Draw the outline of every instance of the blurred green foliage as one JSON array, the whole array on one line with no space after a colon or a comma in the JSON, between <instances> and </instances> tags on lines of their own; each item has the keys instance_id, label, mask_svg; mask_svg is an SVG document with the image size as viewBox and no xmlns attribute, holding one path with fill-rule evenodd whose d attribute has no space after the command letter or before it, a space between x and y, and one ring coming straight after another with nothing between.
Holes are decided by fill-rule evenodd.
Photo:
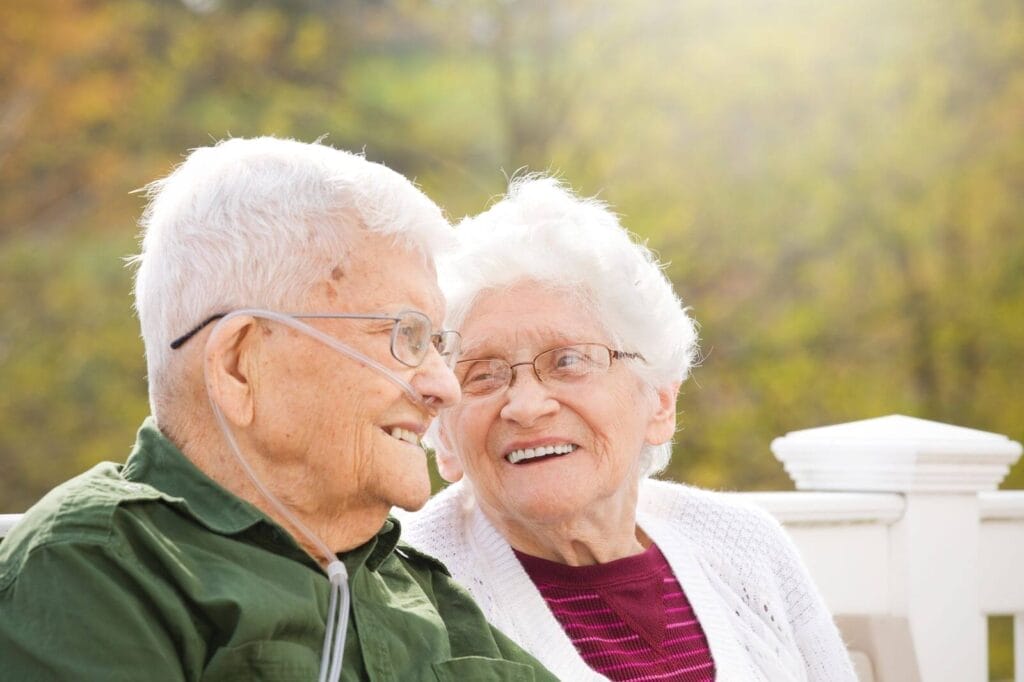
<instances>
[{"instance_id":1,"label":"blurred green foliage","mask_svg":"<svg viewBox=\"0 0 1024 682\"><path fill-rule=\"evenodd\" d=\"M791 483L767 448L771 439L790 430L899 412L1024 438L1020 391L1024 328L1024 9L1018 0L851 0L754 3L725 0L637 0L630 3L524 0L255 0L6 0L0 27L0 511L22 511L51 486L102 459L123 459L146 408L143 353L130 307L130 278L119 259L131 253L142 198L130 191L168 172L186 150L226 136L273 134L311 140L326 134L334 146L358 150L412 177L455 218L483 209L519 167L558 172L584 194L601 194L669 264L668 273L702 325L703 362L683 388L676 453L669 476L714 488L787 489ZM1024 487L1024 466L1017 465L1004 487Z\"/></svg>"},{"instance_id":2,"label":"blurred green foliage","mask_svg":"<svg viewBox=\"0 0 1024 682\"><path fill-rule=\"evenodd\" d=\"M987 620L988 624L989 650L989 680L1004 682L1010 682L1014 681L1013 616L989 616Z\"/></svg>"}]
</instances>

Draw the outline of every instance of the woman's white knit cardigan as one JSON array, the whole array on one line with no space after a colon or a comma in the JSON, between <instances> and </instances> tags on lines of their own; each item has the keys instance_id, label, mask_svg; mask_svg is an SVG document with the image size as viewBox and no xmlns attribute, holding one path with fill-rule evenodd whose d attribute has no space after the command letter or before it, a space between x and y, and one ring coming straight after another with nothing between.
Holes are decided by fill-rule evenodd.
<instances>
[{"instance_id":1,"label":"woman's white knit cardigan","mask_svg":"<svg viewBox=\"0 0 1024 682\"><path fill-rule=\"evenodd\" d=\"M720 682L852 681L856 678L847 653L836 628L788 536L769 514L734 497L663 481L647 480L641 483L637 523L664 553L705 631ZM401 516L404 540L443 561L457 581L467 588L491 622L537 658L563 681L605 679L586 665L503 538L477 508L470 487L461 481L436 495L421 512Z\"/></svg>"}]
</instances>

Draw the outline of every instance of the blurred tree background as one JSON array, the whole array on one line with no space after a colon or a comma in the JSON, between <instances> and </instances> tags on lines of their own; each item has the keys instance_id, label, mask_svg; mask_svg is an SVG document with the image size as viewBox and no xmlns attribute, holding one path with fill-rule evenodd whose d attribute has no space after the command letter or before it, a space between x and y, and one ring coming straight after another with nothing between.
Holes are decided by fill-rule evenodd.
<instances>
[{"instance_id":1,"label":"blurred tree background","mask_svg":"<svg viewBox=\"0 0 1024 682\"><path fill-rule=\"evenodd\" d=\"M521 168L558 172L584 195L600 194L670 264L668 272L701 325L704 361L684 387L672 478L721 489L788 489L792 484L768 450L769 440L790 430L900 413L1003 433L1024 441L1021 393L1024 325L1024 7L1019 0L775 0L635 0L623 3L576 0L0 0L0 512L21 512L53 485L104 459L122 460L147 409L143 358L122 258L136 251L135 224L144 200L131 191L168 172L187 150L229 136L276 134L361 151L414 179L455 218L480 211L504 189L506 177ZM1007 623L994 618L992 672L1012 670ZM1024 464L1017 465L1003 487L1024 488Z\"/></svg>"},{"instance_id":2,"label":"blurred tree background","mask_svg":"<svg viewBox=\"0 0 1024 682\"><path fill-rule=\"evenodd\" d=\"M272 134L310 140L323 136L334 146L361 151L414 179L455 218L484 209L518 168L556 171L585 195L599 194L661 255L679 292L700 322L705 360L684 387L672 478L721 489L788 489L792 484L768 450L770 439L792 430L898 412L1024 438L1020 394L1024 331L1024 8L1018 0L864 0L745 2L730 0L635 0L629 3L529 0L0 0L0 512L22 511L51 486L102 459L122 459L147 408L142 350L130 304L130 277L120 259L136 250L135 232L144 199L131 191L168 172L187 150L225 137ZM1024 466L1017 465L1004 487L1024 487Z\"/></svg>"}]
</instances>

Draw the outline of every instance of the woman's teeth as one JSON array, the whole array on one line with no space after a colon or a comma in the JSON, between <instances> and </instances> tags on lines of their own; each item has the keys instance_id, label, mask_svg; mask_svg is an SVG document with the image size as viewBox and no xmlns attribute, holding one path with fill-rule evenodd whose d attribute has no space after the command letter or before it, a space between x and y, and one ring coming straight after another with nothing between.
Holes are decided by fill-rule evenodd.
<instances>
[{"instance_id":1,"label":"woman's teeth","mask_svg":"<svg viewBox=\"0 0 1024 682\"><path fill-rule=\"evenodd\" d=\"M416 433L399 427L393 427L390 432L390 435L394 438L419 446L419 439Z\"/></svg>"},{"instance_id":2,"label":"woman's teeth","mask_svg":"<svg viewBox=\"0 0 1024 682\"><path fill-rule=\"evenodd\" d=\"M514 450L506 455L507 461L513 464L530 459L552 455L560 455L567 454L575 450L579 446L572 444L564 444L560 445L553 445L531 448Z\"/></svg>"}]
</instances>

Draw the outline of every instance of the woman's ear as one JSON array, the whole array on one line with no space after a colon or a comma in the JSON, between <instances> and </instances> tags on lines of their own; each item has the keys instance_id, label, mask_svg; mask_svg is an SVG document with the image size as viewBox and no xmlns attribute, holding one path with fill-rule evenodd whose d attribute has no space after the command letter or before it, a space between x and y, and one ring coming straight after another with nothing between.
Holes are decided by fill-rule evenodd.
<instances>
[{"instance_id":1,"label":"woman's ear","mask_svg":"<svg viewBox=\"0 0 1024 682\"><path fill-rule=\"evenodd\" d=\"M464 472L461 462L455 453L450 434L443 419L440 421L438 430L439 440L438 446L435 450L435 457L439 473L443 479L451 483L455 483L463 477Z\"/></svg>"},{"instance_id":2,"label":"woman's ear","mask_svg":"<svg viewBox=\"0 0 1024 682\"><path fill-rule=\"evenodd\" d=\"M669 441L673 438L676 430L676 400L680 384L677 382L657 389L655 408L648 423L645 442L650 445L660 445Z\"/></svg>"},{"instance_id":3,"label":"woman's ear","mask_svg":"<svg viewBox=\"0 0 1024 682\"><path fill-rule=\"evenodd\" d=\"M205 347L204 356L205 381L210 399L215 402L227 420L235 426L248 426L252 422L255 412L255 397L254 354L256 350L252 341L260 336L253 332L257 323L255 317L239 316L218 324L214 329Z\"/></svg>"}]
</instances>

